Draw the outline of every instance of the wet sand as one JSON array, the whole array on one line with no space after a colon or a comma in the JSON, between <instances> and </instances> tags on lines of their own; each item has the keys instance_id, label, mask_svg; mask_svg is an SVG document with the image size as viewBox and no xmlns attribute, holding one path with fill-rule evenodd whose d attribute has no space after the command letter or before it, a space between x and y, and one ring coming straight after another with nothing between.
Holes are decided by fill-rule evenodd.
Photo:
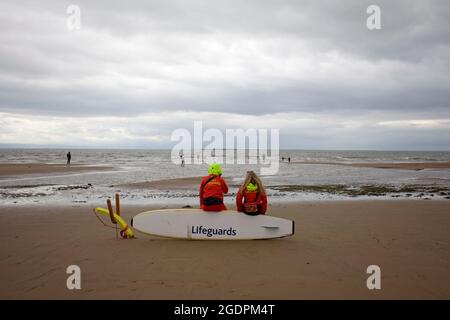
<instances>
[{"instance_id":1,"label":"wet sand","mask_svg":"<svg viewBox=\"0 0 450 320\"><path fill-rule=\"evenodd\" d=\"M115 185L115 187L121 187L129 189L149 189L166 190L164 189L173 190L185 190L183 189L192 190L197 190L202 180L201 176L196 177L192 177L180 178L169 179L150 181L144 181L140 182L123 184L119 185ZM227 182L229 187L238 187L238 185L230 183L231 179L224 177Z\"/></svg>"},{"instance_id":2,"label":"wet sand","mask_svg":"<svg viewBox=\"0 0 450 320\"><path fill-rule=\"evenodd\" d=\"M17 176L27 174L44 174L73 172L94 171L109 170L113 169L112 167L102 166L72 165L68 166L64 164L44 164L40 163L18 164L2 163L4 164L0 164L0 177L7 176Z\"/></svg>"},{"instance_id":3,"label":"wet sand","mask_svg":"<svg viewBox=\"0 0 450 320\"><path fill-rule=\"evenodd\" d=\"M399 169L412 170L435 169L450 169L450 162L436 162L414 163L348 163L326 162L296 162L294 161L290 163L297 164L316 164L335 165L348 166L364 168L369 168L392 169Z\"/></svg>"},{"instance_id":4,"label":"wet sand","mask_svg":"<svg viewBox=\"0 0 450 320\"><path fill-rule=\"evenodd\" d=\"M371 168L394 169L402 169L412 170L435 169L450 169L450 163L448 162L432 163L434 162L428 162L426 163L356 163L351 165L354 167L364 167Z\"/></svg>"},{"instance_id":5,"label":"wet sand","mask_svg":"<svg viewBox=\"0 0 450 320\"><path fill-rule=\"evenodd\" d=\"M269 214L296 220L296 233L292 237L274 240L250 241L189 241L166 239L137 234L137 240L116 240L114 230L101 225L92 213L91 208L86 206L58 207L0 207L0 222L3 231L0 235L0 299L41 299L101 298L148 299L303 299L308 298L329 299L450 299L450 201L393 200L389 201L344 201L302 202L270 205ZM66 288L66 267L73 264L80 265L82 274L82 290L72 292ZM373 264L381 266L383 289L369 291L366 286L366 267ZM136 207L124 202L122 211L128 222L134 214L150 208Z\"/></svg>"},{"instance_id":6,"label":"wet sand","mask_svg":"<svg viewBox=\"0 0 450 320\"><path fill-rule=\"evenodd\" d=\"M203 177L189 177L185 178L181 178L169 179L153 181L147 181L117 185L115 187L123 187L131 189L191 189L189 190L195 189L198 187Z\"/></svg>"}]
</instances>

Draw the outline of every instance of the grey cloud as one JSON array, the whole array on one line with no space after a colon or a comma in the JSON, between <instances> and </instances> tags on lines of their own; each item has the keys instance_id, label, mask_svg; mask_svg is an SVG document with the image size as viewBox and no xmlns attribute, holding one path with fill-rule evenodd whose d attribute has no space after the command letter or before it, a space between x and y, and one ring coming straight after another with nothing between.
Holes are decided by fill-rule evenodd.
<instances>
[{"instance_id":1,"label":"grey cloud","mask_svg":"<svg viewBox=\"0 0 450 320\"><path fill-rule=\"evenodd\" d=\"M173 1L76 1L82 11L82 30L70 33L65 26L66 8L72 1L17 1L0 4L0 111L19 114L77 117L113 115L127 117L151 112L185 110L190 111L227 112L231 114L265 115L280 112L310 112L318 115L359 116L384 115L386 119L436 119L450 117L450 4L446 1L367 1L256 1ZM374 2L382 8L382 30L370 31L366 28L366 7ZM419 135L416 140L421 143L434 136L415 132Z\"/></svg>"}]
</instances>

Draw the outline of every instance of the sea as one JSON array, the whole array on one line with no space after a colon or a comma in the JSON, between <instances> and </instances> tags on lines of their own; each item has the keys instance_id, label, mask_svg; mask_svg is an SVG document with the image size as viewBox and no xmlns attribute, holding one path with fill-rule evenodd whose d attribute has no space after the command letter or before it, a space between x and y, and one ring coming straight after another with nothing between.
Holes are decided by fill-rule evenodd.
<instances>
[{"instance_id":1,"label":"sea","mask_svg":"<svg viewBox=\"0 0 450 320\"><path fill-rule=\"evenodd\" d=\"M251 152L242 152L238 150L204 151L200 158L198 153L182 155L185 160L185 166L180 165L180 154L172 154L171 150L114 149L0 149L0 163L30 163L65 164L68 150L72 155L72 165L109 167L108 170L62 173L32 174L14 176L10 175L0 177L0 205L74 205L89 204L103 206L106 199L117 193L121 194L122 201L131 204L144 204L166 206L176 204L181 206L198 204L198 186L178 188L129 188L123 185L132 183L203 176L207 175L208 164L204 161L215 161L223 164L223 176L230 186L230 191L225 199L225 203L233 204L237 187L242 182L247 171L252 170L259 174L262 168L266 167L271 155L257 155ZM350 165L357 163L395 163L450 162L450 151L375 151L289 150L280 150L278 156L271 161L278 161L278 169L275 174L261 176L269 197L269 201L303 201L353 199L403 199L407 198L421 200L450 199L450 169L431 169L415 170L356 167Z\"/></svg>"}]
</instances>

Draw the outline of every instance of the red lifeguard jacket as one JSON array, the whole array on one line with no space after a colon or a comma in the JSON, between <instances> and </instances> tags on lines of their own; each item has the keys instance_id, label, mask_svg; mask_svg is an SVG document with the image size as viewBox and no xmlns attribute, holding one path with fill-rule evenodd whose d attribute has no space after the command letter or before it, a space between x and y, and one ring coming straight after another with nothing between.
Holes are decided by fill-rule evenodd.
<instances>
[{"instance_id":1,"label":"red lifeguard jacket","mask_svg":"<svg viewBox=\"0 0 450 320\"><path fill-rule=\"evenodd\" d=\"M257 202L258 204L258 213L261 214L265 214L267 209L267 197L265 194L261 194L256 191L248 192L250 191L245 190L243 195L239 190L236 196L236 203L237 211L244 212L244 202L246 203Z\"/></svg>"},{"instance_id":2,"label":"red lifeguard jacket","mask_svg":"<svg viewBox=\"0 0 450 320\"><path fill-rule=\"evenodd\" d=\"M200 185L200 208L206 211L218 211L227 210L226 206L223 203L224 193L228 193L228 187L222 176L210 175L202 178L202 181Z\"/></svg>"}]
</instances>

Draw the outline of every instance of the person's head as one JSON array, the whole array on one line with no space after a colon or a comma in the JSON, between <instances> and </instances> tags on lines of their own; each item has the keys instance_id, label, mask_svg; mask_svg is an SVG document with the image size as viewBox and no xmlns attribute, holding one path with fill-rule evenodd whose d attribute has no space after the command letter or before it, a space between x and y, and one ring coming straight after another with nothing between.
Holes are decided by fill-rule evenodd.
<instances>
[{"instance_id":1,"label":"person's head","mask_svg":"<svg viewBox=\"0 0 450 320\"><path fill-rule=\"evenodd\" d=\"M211 163L208 169L208 174L210 175L214 175L219 176L223 173L222 172L221 166L217 163Z\"/></svg>"},{"instance_id":2,"label":"person's head","mask_svg":"<svg viewBox=\"0 0 450 320\"><path fill-rule=\"evenodd\" d=\"M245 192L245 191L252 192L258 192L261 194L265 194L266 192L261 180L259 178L253 171L248 171L246 174L244 181L239 190L241 194Z\"/></svg>"}]
</instances>

